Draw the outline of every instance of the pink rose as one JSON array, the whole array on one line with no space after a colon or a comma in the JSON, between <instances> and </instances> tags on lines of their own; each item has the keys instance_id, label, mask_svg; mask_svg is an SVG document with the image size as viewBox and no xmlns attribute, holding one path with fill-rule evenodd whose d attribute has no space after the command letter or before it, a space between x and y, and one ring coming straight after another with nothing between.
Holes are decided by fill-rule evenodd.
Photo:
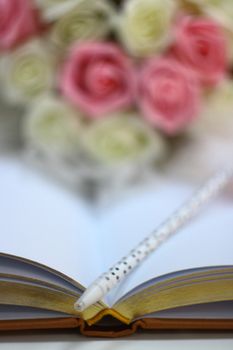
<instances>
[{"instance_id":1,"label":"pink rose","mask_svg":"<svg viewBox=\"0 0 233 350\"><path fill-rule=\"evenodd\" d=\"M135 75L133 67L130 60L124 54L115 44L109 43L98 42L94 43L86 43L80 44L74 47L65 63L61 77L60 86L63 93L73 104L78 106L91 117L96 118L100 117L107 113L114 111L120 108L127 107L131 105L133 99L135 87Z\"/></svg>"},{"instance_id":2,"label":"pink rose","mask_svg":"<svg viewBox=\"0 0 233 350\"><path fill-rule=\"evenodd\" d=\"M227 62L226 40L222 31L218 24L209 19L188 17L183 17L178 23L175 32L175 37L176 41L174 49L180 60L188 65L198 73L199 77L204 84L215 85L223 78L226 70Z\"/></svg>"},{"instance_id":3,"label":"pink rose","mask_svg":"<svg viewBox=\"0 0 233 350\"><path fill-rule=\"evenodd\" d=\"M195 74L173 58L152 58L143 66L139 76L138 101L144 117L153 125L168 134L174 134L180 131L192 121L197 115L200 102L200 93L199 84Z\"/></svg>"},{"instance_id":4,"label":"pink rose","mask_svg":"<svg viewBox=\"0 0 233 350\"><path fill-rule=\"evenodd\" d=\"M38 14L32 4L32 0L0 0L0 49L3 50L9 49L20 43L24 40L38 32L39 24L38 18L37 16Z\"/></svg>"}]
</instances>

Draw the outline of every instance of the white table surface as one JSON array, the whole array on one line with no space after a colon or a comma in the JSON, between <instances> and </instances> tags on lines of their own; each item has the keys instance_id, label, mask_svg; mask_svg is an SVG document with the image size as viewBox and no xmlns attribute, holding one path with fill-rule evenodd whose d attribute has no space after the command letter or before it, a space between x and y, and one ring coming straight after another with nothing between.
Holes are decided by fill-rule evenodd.
<instances>
[{"instance_id":1,"label":"white table surface","mask_svg":"<svg viewBox=\"0 0 233 350\"><path fill-rule=\"evenodd\" d=\"M74 350L72 349L87 350L91 349L96 350L113 350L117 349L124 350L144 350L155 349L164 350L177 349L181 350L185 349L196 350L218 350L216 349L224 350L233 349L233 334L226 333L210 334L206 333L198 334L173 334L166 333L160 334L139 334L129 337L111 340L106 339L88 338L74 334L67 334L62 334L26 335L8 335L0 336L0 350L27 350L31 349L40 350Z\"/></svg>"}]
</instances>

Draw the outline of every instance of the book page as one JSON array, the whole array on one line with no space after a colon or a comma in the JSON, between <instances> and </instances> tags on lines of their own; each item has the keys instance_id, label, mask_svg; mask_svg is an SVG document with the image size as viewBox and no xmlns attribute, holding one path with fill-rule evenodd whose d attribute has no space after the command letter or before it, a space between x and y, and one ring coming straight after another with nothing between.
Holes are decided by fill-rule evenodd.
<instances>
[{"instance_id":1,"label":"book page","mask_svg":"<svg viewBox=\"0 0 233 350\"><path fill-rule=\"evenodd\" d=\"M33 260L56 270L67 275L86 287L96 276L102 272L102 268L100 264L100 255L96 248L97 242L97 238L94 231L95 227L92 220L90 209L86 204L61 186L53 183L46 178L29 169L24 165L22 161L14 159L0 158L0 211L1 215L0 226L0 252L14 255Z\"/></svg>"},{"instance_id":2,"label":"book page","mask_svg":"<svg viewBox=\"0 0 233 350\"><path fill-rule=\"evenodd\" d=\"M111 305L121 297L137 286L150 279L170 273L183 270L195 268L222 265L233 265L233 198L229 199L222 197L215 200L211 203L197 217L178 233L165 242L154 252L116 288L109 294L108 301ZM190 187L186 187L178 183L164 183L159 186L156 185L142 189L136 192L116 205L104 210L101 226L103 247L102 249L104 261L104 270L107 269L125 255L157 227L185 201L190 197L194 189Z\"/></svg>"},{"instance_id":3,"label":"book page","mask_svg":"<svg viewBox=\"0 0 233 350\"><path fill-rule=\"evenodd\" d=\"M175 308L152 313L147 315L143 316L143 318L154 318L185 319L224 319L228 319L232 320L233 316L233 301L224 301L222 302L214 302L199 304L180 307Z\"/></svg>"},{"instance_id":4,"label":"book page","mask_svg":"<svg viewBox=\"0 0 233 350\"><path fill-rule=\"evenodd\" d=\"M58 312L47 310L36 308L22 306L8 305L0 305L0 320L15 320L38 319L59 318L70 317L70 315L65 314L61 312Z\"/></svg>"},{"instance_id":5,"label":"book page","mask_svg":"<svg viewBox=\"0 0 233 350\"><path fill-rule=\"evenodd\" d=\"M82 289L78 288L79 287L76 283L72 283L72 281L65 279L63 275L54 274L54 272L46 269L42 266L31 263L27 260L22 260L22 258L18 258L14 256L10 255L0 255L0 282L7 276L12 278L12 280L20 278L21 282L26 282L31 279L36 282L38 281L42 282L46 284L48 283L61 288L78 293L82 294Z\"/></svg>"},{"instance_id":6,"label":"book page","mask_svg":"<svg viewBox=\"0 0 233 350\"><path fill-rule=\"evenodd\" d=\"M67 275L85 286L89 285L95 279L128 252L159 225L192 194L194 189L178 183L164 182L146 186L124 197L118 202L98 212L86 204L82 199L27 168L20 160L10 159L0 159L0 180L0 210L1 214L0 229L0 252L19 256L36 261ZM232 247L233 243L233 200L222 198L212 203L191 223L175 236L167 241L110 294L108 300L111 304L137 286L146 281L156 277L177 271L193 268L221 265L233 265Z\"/></svg>"}]
</instances>

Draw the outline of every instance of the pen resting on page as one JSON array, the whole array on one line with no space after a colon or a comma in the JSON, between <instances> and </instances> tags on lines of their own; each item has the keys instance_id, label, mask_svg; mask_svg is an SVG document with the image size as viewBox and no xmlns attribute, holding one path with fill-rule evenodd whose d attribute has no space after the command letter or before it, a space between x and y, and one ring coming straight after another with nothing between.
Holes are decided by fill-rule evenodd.
<instances>
[{"instance_id":1,"label":"pen resting on page","mask_svg":"<svg viewBox=\"0 0 233 350\"><path fill-rule=\"evenodd\" d=\"M88 307L99 301L112 289L121 281L137 266L162 243L172 235L174 234L194 217L202 208L205 205L218 194L222 191L224 187L228 184L233 177L233 167L230 167L218 172L216 175L211 178L183 205L157 229L153 232L140 243L125 257L124 257L119 261L105 273L103 274L95 281L90 286L77 301L74 305L75 309L80 312L84 310Z\"/></svg>"}]
</instances>

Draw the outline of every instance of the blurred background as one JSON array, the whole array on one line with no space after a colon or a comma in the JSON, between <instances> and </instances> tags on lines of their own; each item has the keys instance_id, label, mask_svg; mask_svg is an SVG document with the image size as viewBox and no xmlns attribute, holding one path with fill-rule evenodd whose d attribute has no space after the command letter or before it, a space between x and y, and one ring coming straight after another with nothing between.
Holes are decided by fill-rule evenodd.
<instances>
[{"instance_id":1,"label":"blurred background","mask_svg":"<svg viewBox=\"0 0 233 350\"><path fill-rule=\"evenodd\" d=\"M163 177L194 184L198 183L232 160L233 142L233 0L55 0L0 0L0 157L16 157L36 172L86 198L99 202L106 199L111 200L129 189L151 182L159 183Z\"/></svg>"}]
</instances>

